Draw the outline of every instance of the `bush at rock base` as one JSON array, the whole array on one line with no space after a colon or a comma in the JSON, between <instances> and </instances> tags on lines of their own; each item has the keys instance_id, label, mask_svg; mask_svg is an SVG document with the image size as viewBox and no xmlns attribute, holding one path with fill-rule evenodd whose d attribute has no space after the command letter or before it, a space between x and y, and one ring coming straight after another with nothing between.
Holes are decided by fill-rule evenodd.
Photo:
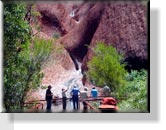
<instances>
[{"instance_id":1,"label":"bush at rock base","mask_svg":"<svg viewBox=\"0 0 166 130\"><path fill-rule=\"evenodd\" d=\"M148 101L147 92L147 71L145 70L137 71L139 70L132 70L131 72L127 72L125 69L125 65L123 62L123 56L117 53L116 49L111 46L106 46L103 42L99 42L93 51L94 51L94 57L88 63L88 70L87 74L89 79L94 85L102 87L105 85L109 86L111 89L111 96L115 97L118 101L118 103L119 111L124 112L128 112L126 111L133 112L147 112L147 99Z\"/></svg>"}]
</instances>

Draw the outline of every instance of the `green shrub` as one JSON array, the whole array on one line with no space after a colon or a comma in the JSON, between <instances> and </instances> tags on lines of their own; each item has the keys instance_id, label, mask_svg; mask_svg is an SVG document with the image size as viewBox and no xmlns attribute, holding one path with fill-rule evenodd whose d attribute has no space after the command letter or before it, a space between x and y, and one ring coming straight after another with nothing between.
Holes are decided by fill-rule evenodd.
<instances>
[{"instance_id":1,"label":"green shrub","mask_svg":"<svg viewBox=\"0 0 166 130\"><path fill-rule=\"evenodd\" d=\"M51 52L52 48L52 42L47 40L36 38L34 39L33 40L33 48L31 44L32 43L27 43L22 46L22 50L19 54L17 60L18 64L13 64L7 68L5 68L4 83L5 87L4 88L5 92L4 97L5 95L4 102L6 111L10 112L13 111L18 111L23 110L22 106L26 99L27 92L28 92L32 89L36 89L41 86L40 85L41 81L43 77L43 73L41 73L41 67L43 63L49 56Z\"/></svg>"},{"instance_id":2,"label":"green shrub","mask_svg":"<svg viewBox=\"0 0 166 130\"><path fill-rule=\"evenodd\" d=\"M35 89L39 87L40 85L41 80L43 77L43 73L40 72L41 70L42 65L49 57L53 48L53 41L51 40L47 40L40 38L35 37L35 38L32 39L32 43L30 43L23 47L23 50L25 51L20 52L19 58L24 62L25 66L29 72L28 72L30 76L31 73L31 79L32 81L28 84L27 88L31 88ZM28 91L27 89L26 93ZM32 44L34 45L31 45Z\"/></svg>"},{"instance_id":3,"label":"green shrub","mask_svg":"<svg viewBox=\"0 0 166 130\"><path fill-rule=\"evenodd\" d=\"M87 74L89 79L94 85L99 86L104 86L105 84L109 86L112 90L111 95L117 98L118 100L118 106L120 111L125 112L146 112L147 110L147 72L146 70L136 71L138 70L133 70L129 73L124 69L125 65L123 62L123 56L119 54L118 53L115 48L111 46L107 46L103 43L98 43L94 49L94 56L88 63L88 70Z\"/></svg>"},{"instance_id":4,"label":"green shrub","mask_svg":"<svg viewBox=\"0 0 166 130\"><path fill-rule=\"evenodd\" d=\"M134 70L130 72L132 73L128 73L127 77L126 78L128 82L124 90L125 95L126 93L126 98L124 100L120 101L118 105L120 109L120 111L127 111L132 112L130 111L141 112L146 112L147 110L147 71L143 70L139 71Z\"/></svg>"},{"instance_id":5,"label":"green shrub","mask_svg":"<svg viewBox=\"0 0 166 130\"><path fill-rule=\"evenodd\" d=\"M126 83L125 78L126 73L127 73L125 69L124 70L125 64L121 63L123 62L123 56L119 54L118 53L115 48L111 47L113 46L108 46L101 42L98 42L96 46L93 51L95 55L93 57L88 63L88 71L87 73L90 81L97 86L104 86L105 84L109 86L110 87L112 91L116 92L116 96L120 97L119 96L121 95L120 90L120 89L124 87Z\"/></svg>"}]
</instances>

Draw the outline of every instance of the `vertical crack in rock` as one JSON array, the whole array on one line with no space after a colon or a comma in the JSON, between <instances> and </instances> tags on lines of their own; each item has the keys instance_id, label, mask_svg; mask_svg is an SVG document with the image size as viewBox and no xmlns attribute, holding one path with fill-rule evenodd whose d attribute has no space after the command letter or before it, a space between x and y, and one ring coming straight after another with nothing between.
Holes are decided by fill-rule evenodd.
<instances>
[{"instance_id":1,"label":"vertical crack in rock","mask_svg":"<svg viewBox=\"0 0 166 130\"><path fill-rule=\"evenodd\" d=\"M100 20L102 13L104 9L104 4L98 4L98 3L89 9L89 11L84 11L88 13L87 15L83 16L81 17L83 17L78 26L77 26L70 32L63 37L61 38L60 43L64 45L66 49L69 53L75 65L77 71L78 67L76 60L80 61L81 63L84 57L87 53L88 49L88 45L90 44L94 34L95 34L96 31L100 22Z\"/></svg>"}]
</instances>

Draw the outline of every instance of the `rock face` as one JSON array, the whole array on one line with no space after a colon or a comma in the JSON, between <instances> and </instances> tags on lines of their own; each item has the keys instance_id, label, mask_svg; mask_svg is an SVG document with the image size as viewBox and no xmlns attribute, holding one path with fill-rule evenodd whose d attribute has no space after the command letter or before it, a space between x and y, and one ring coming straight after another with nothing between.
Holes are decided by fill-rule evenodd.
<instances>
[{"instance_id":1,"label":"rock face","mask_svg":"<svg viewBox=\"0 0 166 130\"><path fill-rule=\"evenodd\" d=\"M147 9L146 11L146 6L138 3L130 3L126 4L116 3L109 3L111 4L106 4L101 18L100 23L91 41L90 46L92 48L95 46L97 41L102 41L107 44L109 45L113 45L120 53L124 54L125 58L128 63L128 67L131 68L138 69L143 68L147 68L147 50L148 46L147 39L147 24L146 15ZM89 61L93 55L93 52L89 49L87 54L84 58L84 64L83 68L87 70L86 65L87 61Z\"/></svg>"},{"instance_id":2,"label":"rock face","mask_svg":"<svg viewBox=\"0 0 166 130\"><path fill-rule=\"evenodd\" d=\"M140 2L97 2L93 3L87 2L79 2L57 3L37 3L37 8L42 16L40 20L43 32L47 33L51 36L55 32L59 32L61 36L58 42L64 45L64 46L70 55L75 64L76 70L78 66L76 60L82 62L82 71L87 70L87 62L93 57L93 53L91 49L87 47L88 44L91 48L95 47L97 41L102 41L109 45L113 45L117 49L119 53L123 53L127 62L128 62L128 67L138 69L143 68L147 68L147 53L148 49L147 36L147 13L147 4Z\"/></svg>"}]
</instances>

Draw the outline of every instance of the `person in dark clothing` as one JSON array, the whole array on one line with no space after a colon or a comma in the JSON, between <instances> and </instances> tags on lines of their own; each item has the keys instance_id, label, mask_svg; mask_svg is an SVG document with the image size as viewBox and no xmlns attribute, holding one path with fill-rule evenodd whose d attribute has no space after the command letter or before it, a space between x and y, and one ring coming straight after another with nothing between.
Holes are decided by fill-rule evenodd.
<instances>
[{"instance_id":1,"label":"person in dark clothing","mask_svg":"<svg viewBox=\"0 0 166 130\"><path fill-rule=\"evenodd\" d=\"M79 107L79 99L78 94L81 92L79 90L75 85L71 92L72 96L73 103L73 107L74 109L78 109Z\"/></svg>"},{"instance_id":2,"label":"person in dark clothing","mask_svg":"<svg viewBox=\"0 0 166 130\"><path fill-rule=\"evenodd\" d=\"M47 108L47 112L50 112L51 111L52 99L53 93L52 95L51 89L51 85L49 85L47 90L46 91L46 96L47 106L46 110Z\"/></svg>"},{"instance_id":3,"label":"person in dark clothing","mask_svg":"<svg viewBox=\"0 0 166 130\"><path fill-rule=\"evenodd\" d=\"M66 93L68 89L66 91L63 87L62 92L62 98L63 110L66 110L66 102L67 98Z\"/></svg>"}]
</instances>

